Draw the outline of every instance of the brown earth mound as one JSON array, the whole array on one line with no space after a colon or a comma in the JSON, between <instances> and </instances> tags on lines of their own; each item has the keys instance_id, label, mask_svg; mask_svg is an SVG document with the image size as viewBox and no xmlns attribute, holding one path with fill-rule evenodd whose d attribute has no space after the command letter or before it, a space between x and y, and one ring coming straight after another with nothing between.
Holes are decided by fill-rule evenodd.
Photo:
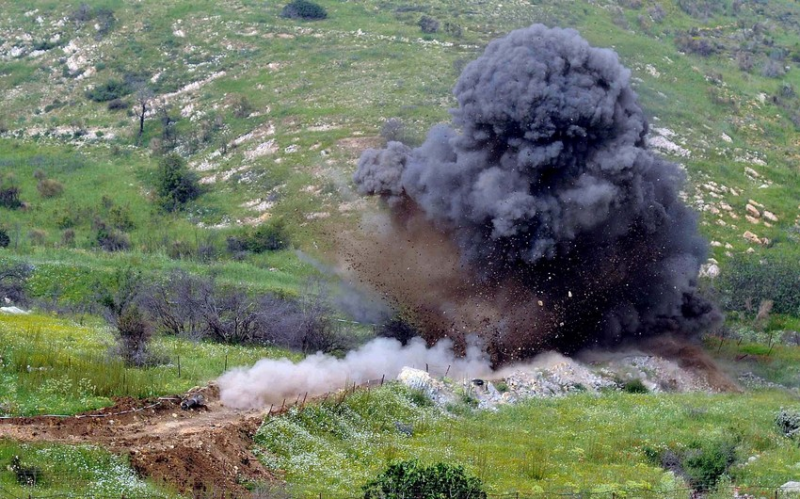
<instances>
[{"instance_id":1,"label":"brown earth mound","mask_svg":"<svg viewBox=\"0 0 800 499\"><path fill-rule=\"evenodd\" d=\"M35 417L6 419L0 420L0 438L8 438L25 442L44 441L74 444L96 444L119 454L128 455L132 465L136 471L155 480L168 483L179 491L202 497L242 497L250 496L245 486L248 482L271 482L276 478L251 454L252 438L265 416L263 411L237 411L226 407L219 403L218 388L202 389L207 404L190 410L180 410L181 397L140 400L128 398L118 399L113 407L71 417Z\"/></svg>"}]
</instances>

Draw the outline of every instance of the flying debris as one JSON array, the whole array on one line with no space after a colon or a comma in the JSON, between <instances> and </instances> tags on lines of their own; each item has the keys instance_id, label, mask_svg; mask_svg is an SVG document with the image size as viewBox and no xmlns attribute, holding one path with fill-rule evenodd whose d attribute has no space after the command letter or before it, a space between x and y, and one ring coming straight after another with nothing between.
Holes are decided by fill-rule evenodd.
<instances>
[{"instance_id":1,"label":"flying debris","mask_svg":"<svg viewBox=\"0 0 800 499\"><path fill-rule=\"evenodd\" d=\"M532 25L491 42L483 54L465 68L454 89L459 106L452 111L452 124L433 126L420 148L390 141L384 149L369 149L362 154L354 178L360 194L380 196L389 211L365 222L366 239L345 248L351 271L419 322L430 344L446 336L463 347L467 334L480 334L495 364L528 357L550 348L569 353L590 345L611 345L630 339L667 333L690 337L721 319L717 310L697 292L697 276L708 246L697 231L695 214L677 197L684 178L679 167L654 153L647 145L648 124L630 84L630 74L612 50L592 47L575 30Z\"/></svg>"}]
</instances>

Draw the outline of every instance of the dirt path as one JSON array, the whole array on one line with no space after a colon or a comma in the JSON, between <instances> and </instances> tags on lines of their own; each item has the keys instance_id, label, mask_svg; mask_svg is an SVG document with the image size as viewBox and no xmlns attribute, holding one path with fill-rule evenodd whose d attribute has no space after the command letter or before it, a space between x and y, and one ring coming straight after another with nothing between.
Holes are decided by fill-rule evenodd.
<instances>
[{"instance_id":1,"label":"dirt path","mask_svg":"<svg viewBox=\"0 0 800 499\"><path fill-rule=\"evenodd\" d=\"M160 482L167 482L182 492L197 495L229 498L249 495L243 484L249 481L271 481L275 477L260 464L250 450L253 444L252 438L266 415L264 411L237 411L221 405L216 388L203 389L207 406L189 410L181 410L179 397L146 400L120 399L113 407L73 417L54 417L46 416L0 420L0 437L26 442L42 441L75 444L96 444L119 454L128 454L132 465L137 472Z\"/></svg>"}]
</instances>

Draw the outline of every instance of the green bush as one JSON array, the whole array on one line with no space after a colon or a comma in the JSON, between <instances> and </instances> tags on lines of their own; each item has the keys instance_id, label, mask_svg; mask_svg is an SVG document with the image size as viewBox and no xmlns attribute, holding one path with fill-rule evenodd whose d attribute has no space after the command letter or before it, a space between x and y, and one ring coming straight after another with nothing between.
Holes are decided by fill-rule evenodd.
<instances>
[{"instance_id":1,"label":"green bush","mask_svg":"<svg viewBox=\"0 0 800 499\"><path fill-rule=\"evenodd\" d=\"M96 220L94 224L97 231L95 239L97 246L106 251L110 252L125 251L130 249L131 244L128 234L112 226L101 220Z\"/></svg>"},{"instance_id":2,"label":"green bush","mask_svg":"<svg viewBox=\"0 0 800 499\"><path fill-rule=\"evenodd\" d=\"M196 199L201 193L200 188L196 174L188 169L184 160L175 153L163 156L159 163L157 182L157 190L160 203L165 210L171 212L180 209L186 202Z\"/></svg>"},{"instance_id":3,"label":"green bush","mask_svg":"<svg viewBox=\"0 0 800 499\"><path fill-rule=\"evenodd\" d=\"M262 253L268 251L275 251L285 249L289 244L289 238L286 229L285 223L280 219L275 219L258 227L250 234L249 234L244 242L246 250L255 253Z\"/></svg>"},{"instance_id":4,"label":"green bush","mask_svg":"<svg viewBox=\"0 0 800 499\"><path fill-rule=\"evenodd\" d=\"M771 299L774 303L772 311L776 313L795 315L800 313L800 264L797 259L769 256L761 257L743 257L730 260L728 271L722 274L719 283L722 304L726 309L741 311L755 311L760 303Z\"/></svg>"},{"instance_id":5,"label":"green bush","mask_svg":"<svg viewBox=\"0 0 800 499\"><path fill-rule=\"evenodd\" d=\"M703 445L699 448L688 450L683 459L682 466L691 485L694 489L702 492L712 490L722 476L735 461L735 443L726 441L719 441Z\"/></svg>"},{"instance_id":6,"label":"green bush","mask_svg":"<svg viewBox=\"0 0 800 499\"><path fill-rule=\"evenodd\" d=\"M375 479L363 486L364 494L364 499L399 499L404 498L427 499L441 499L445 498L460 499L486 499L486 494L482 489L482 482L479 478L467 476L463 467L440 463L429 466L423 466L416 460L410 460L390 465L384 472Z\"/></svg>"},{"instance_id":7,"label":"green bush","mask_svg":"<svg viewBox=\"0 0 800 499\"><path fill-rule=\"evenodd\" d=\"M44 178L38 182L37 189L42 197L47 198L55 197L60 195L64 192L64 187L62 183L56 180Z\"/></svg>"},{"instance_id":8,"label":"green bush","mask_svg":"<svg viewBox=\"0 0 800 499\"><path fill-rule=\"evenodd\" d=\"M639 378L627 381L623 385L623 391L627 393L638 394L649 393L648 389Z\"/></svg>"},{"instance_id":9,"label":"green bush","mask_svg":"<svg viewBox=\"0 0 800 499\"><path fill-rule=\"evenodd\" d=\"M280 15L285 18L309 20L319 20L327 18L327 13L325 9L316 3L306 0L294 0L283 8Z\"/></svg>"},{"instance_id":10,"label":"green bush","mask_svg":"<svg viewBox=\"0 0 800 499\"><path fill-rule=\"evenodd\" d=\"M131 87L124 82L112 79L91 89L86 92L86 96L91 100L97 102L109 102L127 95L131 93Z\"/></svg>"},{"instance_id":11,"label":"green bush","mask_svg":"<svg viewBox=\"0 0 800 499\"><path fill-rule=\"evenodd\" d=\"M10 237L7 232L7 231L1 228L0 229L0 248L5 248L9 246L10 244Z\"/></svg>"}]
</instances>

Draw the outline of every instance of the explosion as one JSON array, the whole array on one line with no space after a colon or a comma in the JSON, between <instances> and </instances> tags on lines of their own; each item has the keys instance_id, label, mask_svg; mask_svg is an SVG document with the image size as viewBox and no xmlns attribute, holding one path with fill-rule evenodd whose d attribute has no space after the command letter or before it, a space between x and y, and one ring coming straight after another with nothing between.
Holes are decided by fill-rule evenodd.
<instances>
[{"instance_id":1,"label":"explosion","mask_svg":"<svg viewBox=\"0 0 800 499\"><path fill-rule=\"evenodd\" d=\"M453 90L458 101L451 126L434 126L421 146L413 149L399 142L389 142L384 149L363 152L354 179L360 194L381 196L389 215L367 224L368 239L348 248L348 264L361 281L375 288L417 322L430 344L447 337L463 348L467 335L479 334L495 364L528 357L550 348L569 353L588 346L619 344L622 340L666 334L692 336L720 319L718 311L697 293L697 276L708 247L696 228L696 216L677 196L685 177L677 165L660 157L647 147L648 124L630 84L630 74L612 50L591 47L575 30L532 25L491 42L481 56L466 67Z\"/></svg>"}]
</instances>

